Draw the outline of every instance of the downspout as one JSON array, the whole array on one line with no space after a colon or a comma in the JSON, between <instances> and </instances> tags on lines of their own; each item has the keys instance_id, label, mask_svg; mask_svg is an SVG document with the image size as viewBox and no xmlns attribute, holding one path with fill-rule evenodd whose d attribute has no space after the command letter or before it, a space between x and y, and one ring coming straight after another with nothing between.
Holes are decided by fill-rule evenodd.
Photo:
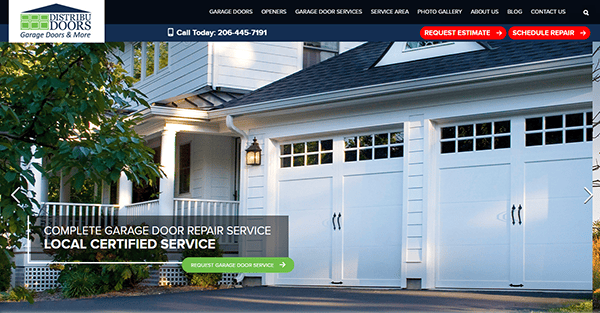
<instances>
[{"instance_id":1,"label":"downspout","mask_svg":"<svg viewBox=\"0 0 600 313\"><path fill-rule=\"evenodd\" d=\"M236 133L240 135L243 139L246 144L248 141L248 135L243 131L234 125L233 121L233 117L231 115L227 115L226 118L226 124L227 128ZM236 284L241 284L245 277L245 273L239 273L236 277L235 276ZM241 170L240 173L241 175Z\"/></svg>"},{"instance_id":2,"label":"downspout","mask_svg":"<svg viewBox=\"0 0 600 313\"><path fill-rule=\"evenodd\" d=\"M243 139L247 142L248 142L248 135L243 131L236 127L233 122L233 118L231 115L227 115L226 118L226 126L232 131L242 136Z\"/></svg>"}]
</instances>

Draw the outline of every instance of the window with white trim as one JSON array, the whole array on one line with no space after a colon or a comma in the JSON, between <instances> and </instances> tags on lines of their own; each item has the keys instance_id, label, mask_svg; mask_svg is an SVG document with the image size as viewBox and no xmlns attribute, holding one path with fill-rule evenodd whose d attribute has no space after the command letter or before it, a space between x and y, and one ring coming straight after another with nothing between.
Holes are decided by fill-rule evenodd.
<instances>
[{"instance_id":1,"label":"window with white trim","mask_svg":"<svg viewBox=\"0 0 600 313\"><path fill-rule=\"evenodd\" d=\"M132 75L135 83L152 75L162 69L168 66L169 54L168 42L135 42L132 47L133 53L132 57L133 57L132 67L133 67Z\"/></svg>"},{"instance_id":2,"label":"window with white trim","mask_svg":"<svg viewBox=\"0 0 600 313\"><path fill-rule=\"evenodd\" d=\"M324 140L304 141L280 145L280 167L282 168L299 167L323 164L329 164L333 162L333 139L326 139Z\"/></svg>"},{"instance_id":3,"label":"window with white trim","mask_svg":"<svg viewBox=\"0 0 600 313\"><path fill-rule=\"evenodd\" d=\"M580 113L558 114L529 118L525 119L525 146L532 146L549 145L591 141L593 140L593 123L592 112L578 112Z\"/></svg>"},{"instance_id":4,"label":"window with white trim","mask_svg":"<svg viewBox=\"0 0 600 313\"><path fill-rule=\"evenodd\" d=\"M395 132L370 134L351 136L346 136L344 139L345 146L344 157L345 162L362 161L403 157L404 134L402 130Z\"/></svg>"},{"instance_id":5,"label":"window with white trim","mask_svg":"<svg viewBox=\"0 0 600 313\"><path fill-rule=\"evenodd\" d=\"M493 121L478 123L472 123L446 127L442 127L440 132L441 152L442 154L462 152L492 150L510 148L511 138L510 139L511 126L510 119L503 121Z\"/></svg>"}]
</instances>

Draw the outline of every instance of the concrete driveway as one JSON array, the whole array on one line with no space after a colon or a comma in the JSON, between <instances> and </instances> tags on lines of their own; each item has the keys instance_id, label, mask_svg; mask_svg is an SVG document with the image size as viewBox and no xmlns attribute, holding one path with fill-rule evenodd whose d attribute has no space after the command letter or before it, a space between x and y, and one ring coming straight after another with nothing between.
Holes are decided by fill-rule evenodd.
<instances>
[{"instance_id":1,"label":"concrete driveway","mask_svg":"<svg viewBox=\"0 0 600 313\"><path fill-rule=\"evenodd\" d=\"M187 312L208 311L215 312L260 311L358 311L363 312L380 311L441 311L445 312L456 311L541 311L575 302L591 297L591 293L554 293L524 292L424 291L386 289L322 288L288 287L249 287L237 289L226 289L210 291L197 291L146 296L66 300L58 301L40 301L31 305L25 302L15 303L0 303L0 312L143 312Z\"/></svg>"}]
</instances>

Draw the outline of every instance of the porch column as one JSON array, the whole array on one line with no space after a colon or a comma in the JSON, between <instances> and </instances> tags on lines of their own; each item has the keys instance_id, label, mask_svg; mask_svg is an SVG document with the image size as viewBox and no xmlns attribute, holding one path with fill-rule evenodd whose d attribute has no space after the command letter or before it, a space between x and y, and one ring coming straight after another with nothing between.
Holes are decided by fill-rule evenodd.
<instances>
[{"instance_id":1,"label":"porch column","mask_svg":"<svg viewBox=\"0 0 600 313\"><path fill-rule=\"evenodd\" d=\"M173 215L174 198L175 170L176 144L176 136L177 132L174 130L166 129L162 131L161 148L161 160L160 162L165 175L160 181L159 210L159 215L163 215L168 216Z\"/></svg>"},{"instance_id":2,"label":"porch column","mask_svg":"<svg viewBox=\"0 0 600 313\"><path fill-rule=\"evenodd\" d=\"M127 178L126 174L122 172L120 178L119 183L119 187L118 204L121 208L124 206L132 204L133 183Z\"/></svg>"},{"instance_id":3,"label":"porch column","mask_svg":"<svg viewBox=\"0 0 600 313\"><path fill-rule=\"evenodd\" d=\"M71 187L71 183L66 181L70 180L71 174L72 173L64 174L61 170L59 193L59 202L64 203L70 203Z\"/></svg>"}]
</instances>

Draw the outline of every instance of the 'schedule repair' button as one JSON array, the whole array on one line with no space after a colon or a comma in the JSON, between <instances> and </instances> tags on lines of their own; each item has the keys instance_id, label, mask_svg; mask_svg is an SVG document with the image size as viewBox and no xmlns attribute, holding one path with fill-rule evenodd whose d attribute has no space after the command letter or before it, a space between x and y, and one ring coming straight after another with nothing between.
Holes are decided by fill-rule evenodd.
<instances>
[{"instance_id":1,"label":"'schedule repair' button","mask_svg":"<svg viewBox=\"0 0 600 313\"><path fill-rule=\"evenodd\" d=\"M509 29L509 37L514 40L584 40L590 37L590 31L588 27L582 26L516 26Z\"/></svg>"},{"instance_id":2,"label":"'schedule repair' button","mask_svg":"<svg viewBox=\"0 0 600 313\"><path fill-rule=\"evenodd\" d=\"M291 272L294 267L294 263L292 259L287 257L192 257L186 258L182 261L182 268L189 273L284 273Z\"/></svg>"}]
</instances>

